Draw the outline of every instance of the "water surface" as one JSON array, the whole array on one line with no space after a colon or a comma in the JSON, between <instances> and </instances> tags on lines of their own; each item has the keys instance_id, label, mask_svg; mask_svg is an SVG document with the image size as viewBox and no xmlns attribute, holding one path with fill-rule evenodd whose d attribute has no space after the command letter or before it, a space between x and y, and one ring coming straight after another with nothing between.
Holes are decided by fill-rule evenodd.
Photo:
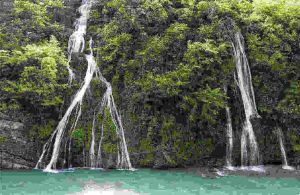
<instances>
[{"instance_id":1,"label":"water surface","mask_svg":"<svg viewBox=\"0 0 300 195\"><path fill-rule=\"evenodd\" d=\"M97 194L152 194L156 195L165 194L169 195L196 194L206 195L204 194L216 195L231 194L229 195L258 194L285 194L293 195L300 194L300 180L294 179L279 178L275 179L262 177L254 178L256 177L226 176L214 179L202 177L194 174L170 171L162 171L145 169L136 171L118 170L112 170L108 171L102 170L70 170L56 174L43 172L39 170L23 171L1 171L1 194L5 195L14 194L46 194L44 195L53 194L57 195L72 194L94 194L98 192Z\"/></svg>"}]
</instances>

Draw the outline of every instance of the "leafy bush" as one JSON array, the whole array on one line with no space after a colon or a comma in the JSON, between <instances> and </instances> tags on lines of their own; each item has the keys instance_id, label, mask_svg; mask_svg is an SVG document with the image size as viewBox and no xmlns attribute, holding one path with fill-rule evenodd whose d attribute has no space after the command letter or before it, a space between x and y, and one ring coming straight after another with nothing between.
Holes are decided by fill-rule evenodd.
<instances>
[{"instance_id":1,"label":"leafy bush","mask_svg":"<svg viewBox=\"0 0 300 195\"><path fill-rule=\"evenodd\" d=\"M15 66L19 67L19 74L12 80L1 80L1 89L4 93L7 99L16 99L21 105L24 100L29 103L34 107L41 108L44 106L57 106L63 103L62 92L69 88L65 78L66 78L66 73L65 69L68 65L67 60L62 50L59 46L59 43L53 35L50 40L42 42L38 44L33 44L22 47L22 50L12 50L11 55L7 55L1 65L3 67L11 67Z\"/></svg>"}]
</instances>

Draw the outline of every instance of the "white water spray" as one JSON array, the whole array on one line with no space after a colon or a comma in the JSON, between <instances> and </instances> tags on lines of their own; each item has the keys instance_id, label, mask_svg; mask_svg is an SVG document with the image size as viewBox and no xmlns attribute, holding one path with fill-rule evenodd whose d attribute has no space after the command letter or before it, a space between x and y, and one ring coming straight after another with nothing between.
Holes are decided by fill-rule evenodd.
<instances>
[{"instance_id":1,"label":"white water spray","mask_svg":"<svg viewBox=\"0 0 300 195\"><path fill-rule=\"evenodd\" d=\"M259 162L259 154L258 147L251 122L250 121L250 117L260 117L257 112L253 89L252 82L251 74L248 62L244 49L242 42L243 38L239 30L235 35L235 39L233 44L234 53L236 61L237 79L237 83L240 89L242 97L246 118L243 127L241 141L241 163L243 167L248 163L247 150L247 137L249 138L250 146L250 165L257 165Z\"/></svg>"}]
</instances>

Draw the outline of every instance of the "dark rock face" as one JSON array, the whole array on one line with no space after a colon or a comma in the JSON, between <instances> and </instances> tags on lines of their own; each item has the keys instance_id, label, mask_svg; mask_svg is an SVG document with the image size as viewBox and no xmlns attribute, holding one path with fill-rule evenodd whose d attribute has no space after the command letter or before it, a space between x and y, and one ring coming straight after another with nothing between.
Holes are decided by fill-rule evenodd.
<instances>
[{"instance_id":1,"label":"dark rock face","mask_svg":"<svg viewBox=\"0 0 300 195\"><path fill-rule=\"evenodd\" d=\"M54 8L54 9L50 11L53 13L53 19L68 28L73 28L74 23L78 17L77 16L78 12L76 12L76 9L81 5L81 1L80 0L76 0L70 1L72 0L66 0L65 2L64 0L64 5L67 7L62 9L58 8Z\"/></svg>"},{"instance_id":2,"label":"dark rock face","mask_svg":"<svg viewBox=\"0 0 300 195\"><path fill-rule=\"evenodd\" d=\"M1 0L0 3L0 17L3 13L4 14L8 12L13 9L14 5L14 0Z\"/></svg>"},{"instance_id":3,"label":"dark rock face","mask_svg":"<svg viewBox=\"0 0 300 195\"><path fill-rule=\"evenodd\" d=\"M26 128L23 123L2 119L4 117L0 117L0 132L1 141L0 150L1 148L0 155L0 161L1 169L28 169L34 167L38 157L37 155L37 151L35 151L36 147L35 143L27 136L24 130Z\"/></svg>"}]
</instances>

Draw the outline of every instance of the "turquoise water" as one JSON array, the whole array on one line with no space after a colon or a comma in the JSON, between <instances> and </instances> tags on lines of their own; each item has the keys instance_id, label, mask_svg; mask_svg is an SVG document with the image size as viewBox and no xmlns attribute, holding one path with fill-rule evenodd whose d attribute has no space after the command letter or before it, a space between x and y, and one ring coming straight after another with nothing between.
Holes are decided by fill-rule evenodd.
<instances>
[{"instance_id":1,"label":"turquoise water","mask_svg":"<svg viewBox=\"0 0 300 195\"><path fill-rule=\"evenodd\" d=\"M106 182L113 184L117 182L121 183L121 189L127 189L136 193L157 195L164 194L170 195L195 194L203 195L207 194L214 195L231 194L229 195L257 194L300 195L300 180L278 178L280 179L261 178L233 176L227 176L215 179L205 178L192 174L188 174L179 172L175 172L146 170L131 171L113 170L106 172L99 170L75 170L56 174L43 172L39 170L31 170L33 171L12 172L8 171L1 172L0 178L1 188L0 194L6 195L15 194L36 194L43 195L50 194L61 195L81 192L84 189L83 182L97 182L102 185ZM99 193L98 194L114 194L112 193Z\"/></svg>"}]
</instances>

